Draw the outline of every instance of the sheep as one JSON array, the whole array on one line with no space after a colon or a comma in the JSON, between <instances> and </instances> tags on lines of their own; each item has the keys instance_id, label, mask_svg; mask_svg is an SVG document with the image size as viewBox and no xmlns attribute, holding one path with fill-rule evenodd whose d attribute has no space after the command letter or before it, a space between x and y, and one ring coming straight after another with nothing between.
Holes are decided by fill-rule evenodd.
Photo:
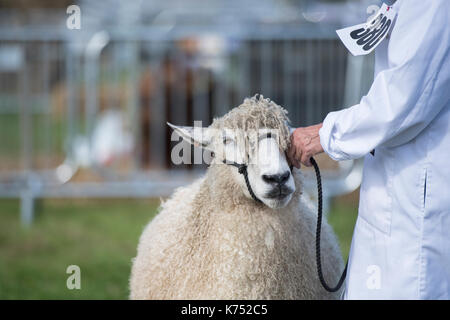
<instances>
[{"instance_id":1,"label":"sheep","mask_svg":"<svg viewBox=\"0 0 450 320\"><path fill-rule=\"evenodd\" d=\"M337 299L340 293L329 293L322 288L317 275L315 259L315 230L317 215L314 208L302 191L302 172L294 168L291 174L282 182L269 180L279 177L273 174L289 170L285 155L290 142L287 112L273 101L258 95L251 98L246 98L242 104L222 117L215 119L209 127L201 129L201 135L186 127L174 127L177 132L188 141L213 151L215 155L205 175L190 185L176 190L171 198L161 204L160 212L145 228L140 238L136 256L133 260L130 282L130 299ZM335 235L325 218L322 227L322 256L324 277L330 283L336 283L343 268L342 256ZM234 160L243 161L256 156L267 157L267 146L276 146L275 156L271 154L268 164L249 162L248 175L251 187L261 203L254 200L249 193L244 178L235 167L223 163L234 152ZM278 137L271 135L252 137L244 136L253 129L264 132L275 129ZM243 136L227 137L234 131L243 132ZM255 144L260 147L256 152Z\"/></svg>"}]
</instances>

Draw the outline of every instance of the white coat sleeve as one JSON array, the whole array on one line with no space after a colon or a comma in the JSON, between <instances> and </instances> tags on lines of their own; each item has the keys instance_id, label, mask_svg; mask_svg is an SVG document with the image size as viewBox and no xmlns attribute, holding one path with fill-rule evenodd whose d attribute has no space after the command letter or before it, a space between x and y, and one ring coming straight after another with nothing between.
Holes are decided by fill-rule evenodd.
<instances>
[{"instance_id":1,"label":"white coat sleeve","mask_svg":"<svg viewBox=\"0 0 450 320\"><path fill-rule=\"evenodd\" d=\"M408 0L401 3L388 47L388 68L378 73L367 95L362 98L359 104L327 115L319 132L321 144L327 154L335 160L344 160L358 158L365 155L378 146L397 146L408 142L420 133L448 103L450 98L450 71L449 52L450 26L449 22L450 0L425 1L421 0Z\"/></svg>"}]
</instances>

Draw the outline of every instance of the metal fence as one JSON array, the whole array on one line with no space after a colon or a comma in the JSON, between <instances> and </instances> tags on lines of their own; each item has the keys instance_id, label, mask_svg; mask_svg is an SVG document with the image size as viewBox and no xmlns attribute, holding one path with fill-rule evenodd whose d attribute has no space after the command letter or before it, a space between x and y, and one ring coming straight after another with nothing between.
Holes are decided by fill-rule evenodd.
<instances>
[{"instance_id":1,"label":"metal fence","mask_svg":"<svg viewBox=\"0 0 450 320\"><path fill-rule=\"evenodd\" d=\"M146 28L126 34L102 31L94 33L88 41L78 43L71 36L42 34L35 32L0 32L0 197L21 198L21 220L28 225L33 219L34 199L60 197L152 197L169 195L175 187L186 184L202 174L204 166L174 166L170 161L171 140L167 121L180 125L192 125L194 120L201 120L207 126L215 116L220 116L249 96L259 92L288 109L293 126L308 125L322 121L327 113L354 104L366 92L372 76L371 63L367 58L349 56L337 39L333 29L287 29L282 32L262 30L237 37L232 34L211 34L188 31L162 36L160 32ZM347 161L324 173L326 197L351 192L360 185L362 164L358 161ZM315 181L307 173L307 186L312 187Z\"/></svg>"}]
</instances>

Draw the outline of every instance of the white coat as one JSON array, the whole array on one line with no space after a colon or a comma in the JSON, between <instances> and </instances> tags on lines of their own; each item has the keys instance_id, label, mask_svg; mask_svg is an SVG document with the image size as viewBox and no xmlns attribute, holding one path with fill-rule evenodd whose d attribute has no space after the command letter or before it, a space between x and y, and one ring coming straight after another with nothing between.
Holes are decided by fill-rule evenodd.
<instances>
[{"instance_id":1,"label":"white coat","mask_svg":"<svg viewBox=\"0 0 450 320\"><path fill-rule=\"evenodd\" d=\"M450 299L450 58L449 54L450 28L450 0L399 0L393 5L398 13L395 23L388 36L376 49L375 78L368 94L361 99L360 103L349 108L328 114L319 133L322 146L327 154L335 160L353 159L364 156L364 171L360 194L359 212L351 246L344 298L351 299Z\"/></svg>"}]
</instances>

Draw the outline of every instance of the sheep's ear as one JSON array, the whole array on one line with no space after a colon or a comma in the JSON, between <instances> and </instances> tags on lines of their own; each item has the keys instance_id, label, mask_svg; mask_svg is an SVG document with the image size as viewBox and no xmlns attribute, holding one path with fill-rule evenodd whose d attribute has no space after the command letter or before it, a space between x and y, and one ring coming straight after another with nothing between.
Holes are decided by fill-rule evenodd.
<instances>
[{"instance_id":1,"label":"sheep's ear","mask_svg":"<svg viewBox=\"0 0 450 320\"><path fill-rule=\"evenodd\" d=\"M209 148L211 142L211 138L209 134L209 129L201 127L193 126L195 127L185 126L177 126L167 122L168 125L180 136L186 141L193 145L197 147L201 147L206 149L210 149Z\"/></svg>"}]
</instances>

